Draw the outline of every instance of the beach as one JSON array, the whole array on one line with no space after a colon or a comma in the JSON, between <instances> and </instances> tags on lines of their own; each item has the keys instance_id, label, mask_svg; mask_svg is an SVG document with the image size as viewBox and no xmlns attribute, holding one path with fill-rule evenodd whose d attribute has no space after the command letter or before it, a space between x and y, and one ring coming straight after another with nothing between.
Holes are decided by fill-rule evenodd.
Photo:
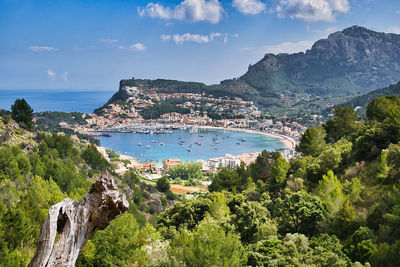
<instances>
[{"instance_id":1,"label":"beach","mask_svg":"<svg viewBox=\"0 0 400 267\"><path fill-rule=\"evenodd\" d=\"M273 137L279 138L281 142L284 143L285 147L289 149L295 149L296 144L295 140L290 137L282 135L269 133L254 130L238 128L225 127L209 126L198 126L198 128L205 129L225 130L234 131L247 132L245 133L258 134Z\"/></svg>"}]
</instances>

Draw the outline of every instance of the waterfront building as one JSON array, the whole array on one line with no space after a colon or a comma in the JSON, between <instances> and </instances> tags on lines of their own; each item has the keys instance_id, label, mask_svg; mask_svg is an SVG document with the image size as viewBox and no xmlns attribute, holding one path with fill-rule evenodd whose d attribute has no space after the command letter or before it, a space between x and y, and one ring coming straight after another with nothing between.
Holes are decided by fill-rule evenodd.
<instances>
[{"instance_id":1,"label":"waterfront building","mask_svg":"<svg viewBox=\"0 0 400 267\"><path fill-rule=\"evenodd\" d=\"M164 159L163 162L163 167L164 171L167 171L170 167L178 165L182 163L180 159L176 158L174 159Z\"/></svg>"}]
</instances>

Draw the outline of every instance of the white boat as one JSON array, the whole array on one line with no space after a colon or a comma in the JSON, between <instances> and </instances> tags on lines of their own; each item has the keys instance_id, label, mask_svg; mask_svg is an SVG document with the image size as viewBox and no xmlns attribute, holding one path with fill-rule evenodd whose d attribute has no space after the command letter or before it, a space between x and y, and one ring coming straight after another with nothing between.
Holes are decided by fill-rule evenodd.
<instances>
[{"instance_id":1,"label":"white boat","mask_svg":"<svg viewBox=\"0 0 400 267\"><path fill-rule=\"evenodd\" d=\"M159 144L163 146L165 144L161 142Z\"/></svg>"},{"instance_id":2,"label":"white boat","mask_svg":"<svg viewBox=\"0 0 400 267\"><path fill-rule=\"evenodd\" d=\"M149 145L146 146L147 149L151 149L151 146Z\"/></svg>"},{"instance_id":3,"label":"white boat","mask_svg":"<svg viewBox=\"0 0 400 267\"><path fill-rule=\"evenodd\" d=\"M139 141L138 146L142 146L142 143L140 142Z\"/></svg>"}]
</instances>

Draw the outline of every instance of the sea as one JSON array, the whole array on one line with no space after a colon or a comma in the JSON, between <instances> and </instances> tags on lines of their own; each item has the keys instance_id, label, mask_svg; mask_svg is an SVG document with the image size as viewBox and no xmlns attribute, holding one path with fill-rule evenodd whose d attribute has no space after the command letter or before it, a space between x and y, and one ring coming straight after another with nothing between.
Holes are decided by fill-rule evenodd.
<instances>
[{"instance_id":1,"label":"sea","mask_svg":"<svg viewBox=\"0 0 400 267\"><path fill-rule=\"evenodd\" d=\"M73 90L75 91L67 90L53 90L47 89L39 90L0 90L0 109L4 109L9 110L16 99L23 98L27 101L29 105L33 108L34 112L49 111L79 112L86 113L92 113L94 109L102 106L116 91L87 91Z\"/></svg>"},{"instance_id":2,"label":"sea","mask_svg":"<svg viewBox=\"0 0 400 267\"><path fill-rule=\"evenodd\" d=\"M199 129L199 133L191 133L185 130L176 130L171 134L161 134L157 135L128 133L110 133L112 137L97 137L100 141L102 146L109 148L121 154L134 157L141 162L152 162L161 163L164 158L178 158L184 161L188 161L207 160L211 158L222 157L227 154L238 155L245 153L258 152L264 150L273 151L284 148L284 144L276 137L250 133L235 131L208 129ZM94 109L102 106L115 92L111 91L82 91L76 90L72 91L64 90L0 90L0 109L5 109L9 110L15 99L24 98L35 112L48 111L54 111L92 113ZM142 144L140 147L138 143Z\"/></svg>"},{"instance_id":3,"label":"sea","mask_svg":"<svg viewBox=\"0 0 400 267\"><path fill-rule=\"evenodd\" d=\"M171 134L158 134L116 133L110 133L111 137L103 136L99 138L102 146L109 148L121 154L133 157L144 163L149 162L161 163L163 159L170 158L178 158L183 161L188 161L207 160L211 158L222 157L227 154L236 155L240 155L246 153L258 152L263 150L274 151L285 147L283 143L276 137L238 131L209 129L200 129L196 134L185 130L176 130Z\"/></svg>"}]
</instances>

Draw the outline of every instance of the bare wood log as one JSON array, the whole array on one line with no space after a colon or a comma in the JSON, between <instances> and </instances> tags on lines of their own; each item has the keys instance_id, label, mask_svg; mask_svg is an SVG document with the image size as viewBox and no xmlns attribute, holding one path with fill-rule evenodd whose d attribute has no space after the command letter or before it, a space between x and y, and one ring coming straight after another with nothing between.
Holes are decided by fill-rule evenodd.
<instances>
[{"instance_id":1,"label":"bare wood log","mask_svg":"<svg viewBox=\"0 0 400 267\"><path fill-rule=\"evenodd\" d=\"M49 210L48 216L41 229L36 252L28 266L36 267L69 266L74 266L80 251L85 245L87 241L95 231L104 229L116 216L121 214L127 210L129 205L124 194L120 195L117 187L113 179L107 172L100 176L100 179L93 184L90 190L81 201L77 201L66 198L62 201L52 206ZM58 237L56 238L58 232Z\"/></svg>"}]
</instances>

